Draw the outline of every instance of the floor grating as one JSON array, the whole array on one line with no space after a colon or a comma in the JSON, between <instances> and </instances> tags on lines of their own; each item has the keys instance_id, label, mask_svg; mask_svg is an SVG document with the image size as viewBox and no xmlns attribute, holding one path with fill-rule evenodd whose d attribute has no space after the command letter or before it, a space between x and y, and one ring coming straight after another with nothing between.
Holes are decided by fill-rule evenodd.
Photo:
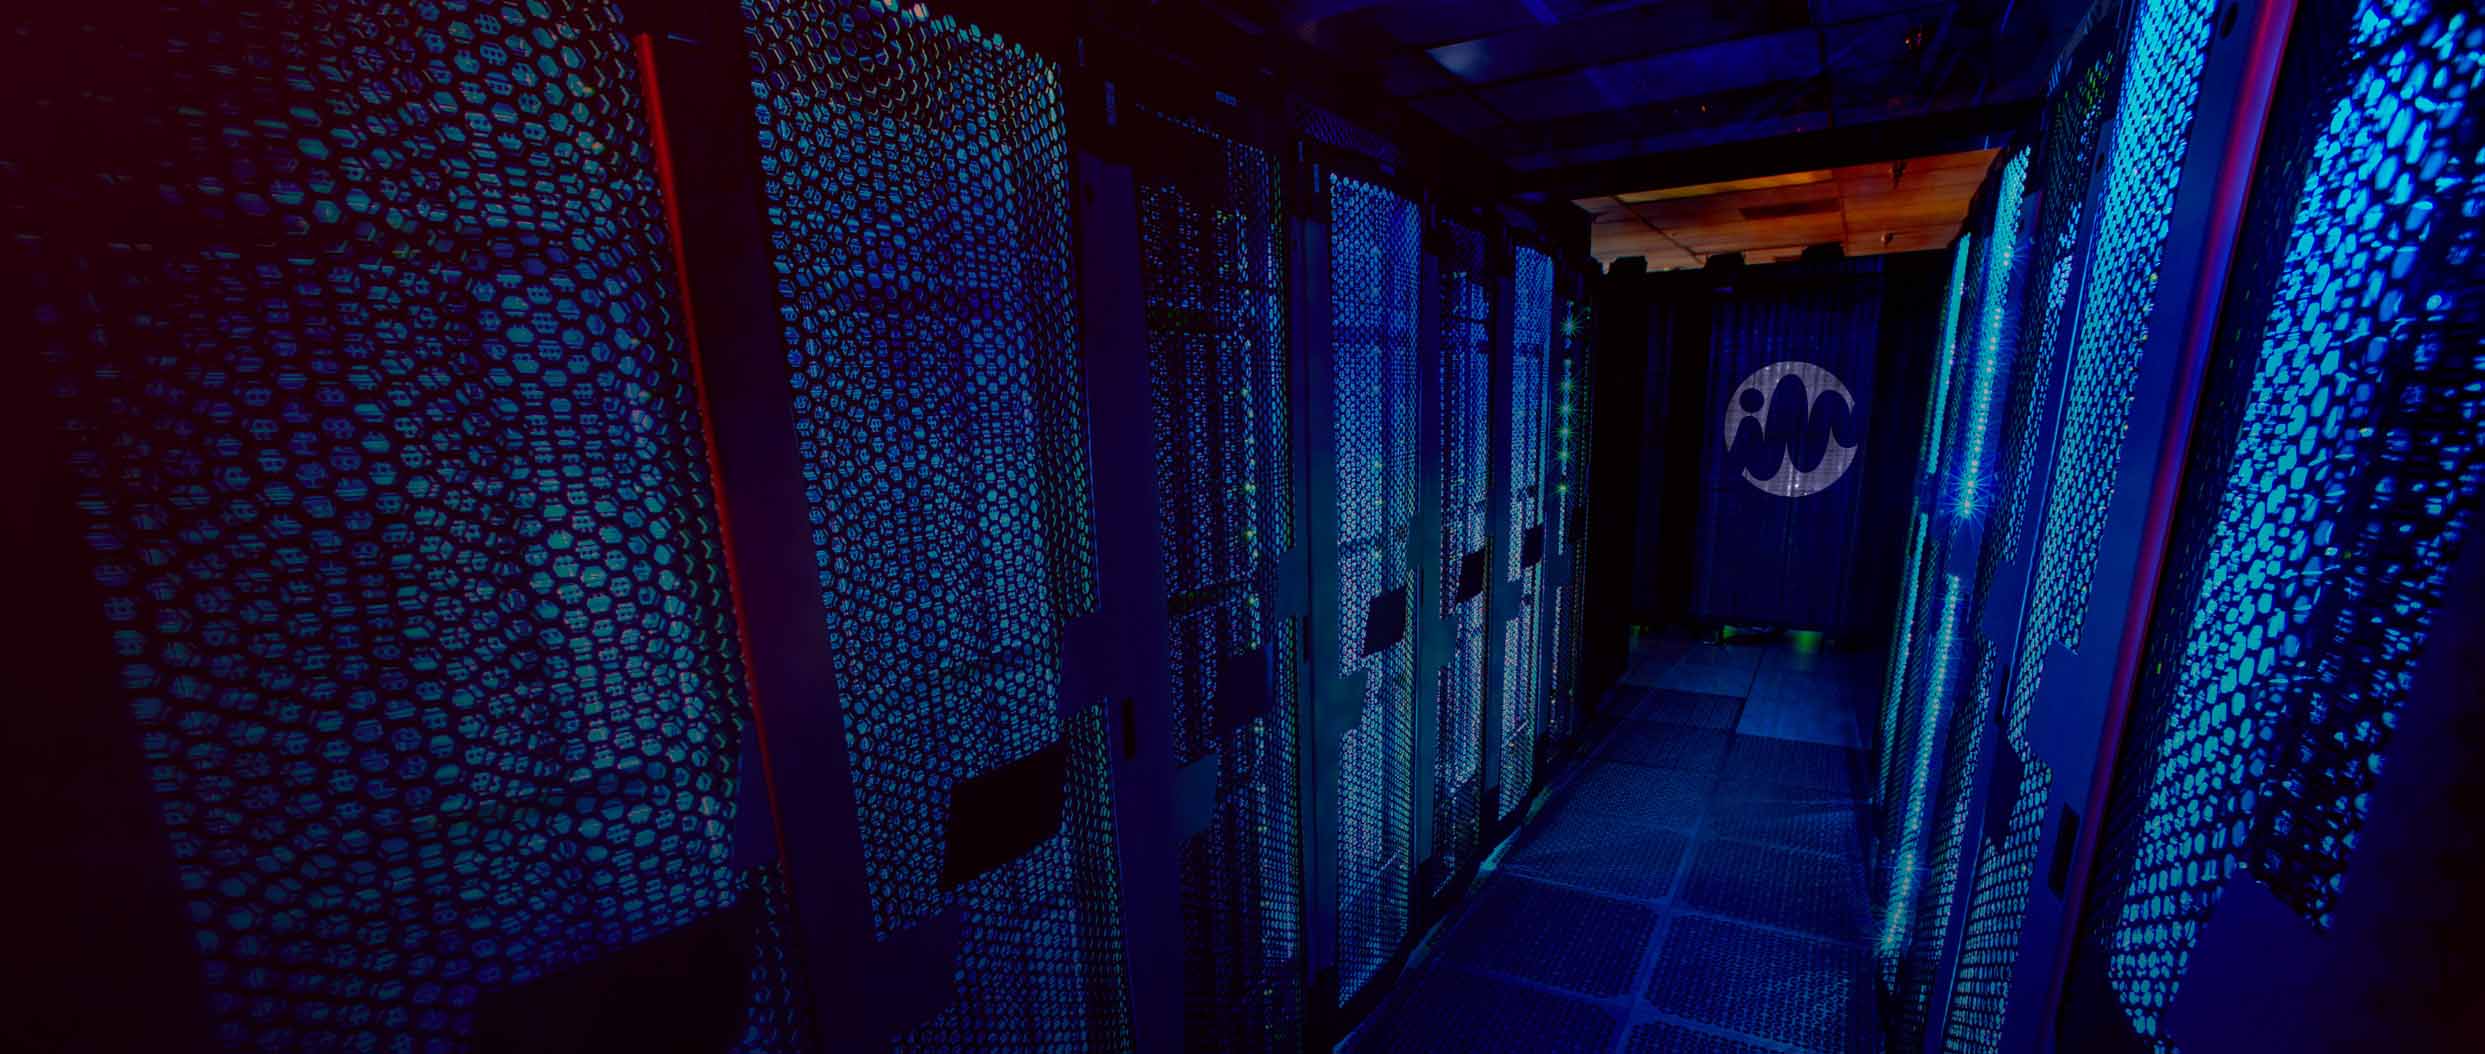
<instances>
[{"instance_id":1,"label":"floor grating","mask_svg":"<svg viewBox=\"0 0 2485 1054\"><path fill-rule=\"evenodd\" d=\"M1621 719L1558 782L1551 796L1435 932L1433 945L1341 1049L1361 1052L1593 1052L1605 1054L1844 1054L1876 1051L1871 960L1865 934L1862 753L1838 742L1757 734L1761 729L1811 733L1855 723L1839 710L1868 697L1882 665L1876 657L1695 645L1640 651L1632 677L1611 696Z\"/></svg>"}]
</instances>

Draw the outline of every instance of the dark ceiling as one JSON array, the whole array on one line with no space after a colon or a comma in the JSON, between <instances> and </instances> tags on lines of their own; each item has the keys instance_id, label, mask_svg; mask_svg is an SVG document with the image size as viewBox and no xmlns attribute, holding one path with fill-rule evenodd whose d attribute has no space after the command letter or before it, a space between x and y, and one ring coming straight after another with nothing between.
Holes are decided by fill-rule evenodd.
<instances>
[{"instance_id":1,"label":"dark ceiling","mask_svg":"<svg viewBox=\"0 0 2485 1054\"><path fill-rule=\"evenodd\" d=\"M1579 198L1829 166L1863 164L1983 146L2018 120L2044 88L2055 51L2087 5L2075 0L1300 0L1247 6L1327 57L1351 85L1392 96L1517 171L1520 185L1552 199Z\"/></svg>"}]
</instances>

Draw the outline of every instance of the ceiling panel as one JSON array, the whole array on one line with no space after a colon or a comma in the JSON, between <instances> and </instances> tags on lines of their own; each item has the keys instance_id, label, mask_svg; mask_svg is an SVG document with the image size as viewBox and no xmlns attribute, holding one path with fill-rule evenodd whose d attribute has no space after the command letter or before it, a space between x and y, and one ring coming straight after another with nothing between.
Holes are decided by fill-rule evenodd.
<instances>
[{"instance_id":1,"label":"ceiling panel","mask_svg":"<svg viewBox=\"0 0 2485 1054\"><path fill-rule=\"evenodd\" d=\"M1816 75L1821 71L1822 46L1820 35L1808 27L1745 37L1597 68L1620 94L1616 104L1631 105L1731 90Z\"/></svg>"},{"instance_id":2,"label":"ceiling panel","mask_svg":"<svg viewBox=\"0 0 2485 1054\"><path fill-rule=\"evenodd\" d=\"M1947 5L1938 3L1928 4L1923 0L1811 0L1813 10L1818 21L1824 24L1842 24L1866 18L1911 10L1938 10Z\"/></svg>"},{"instance_id":3,"label":"ceiling panel","mask_svg":"<svg viewBox=\"0 0 2485 1054\"><path fill-rule=\"evenodd\" d=\"M1587 114L1602 114L1621 105L1598 80L1583 72L1565 74L1515 81L1480 89L1476 93L1479 98L1513 120L1535 122Z\"/></svg>"},{"instance_id":4,"label":"ceiling panel","mask_svg":"<svg viewBox=\"0 0 2485 1054\"><path fill-rule=\"evenodd\" d=\"M1396 0L1367 7L1356 16L1386 31L1404 45L1420 48L1477 38L1537 25L1543 21L1525 0Z\"/></svg>"},{"instance_id":5,"label":"ceiling panel","mask_svg":"<svg viewBox=\"0 0 2485 1054\"><path fill-rule=\"evenodd\" d=\"M1487 130L1501 123L1502 119L1498 113L1465 93L1418 97L1408 102L1412 107L1454 133L1470 139L1478 138Z\"/></svg>"},{"instance_id":6,"label":"ceiling panel","mask_svg":"<svg viewBox=\"0 0 2485 1054\"><path fill-rule=\"evenodd\" d=\"M1640 3L1550 24L1541 23L1428 49L1428 55L1446 71L1469 84L1483 84L1536 74L1635 59L1723 41L1755 33L1792 28L1807 24L1801 4L1792 5L1792 19L1784 17L1789 5L1759 2L1743 4Z\"/></svg>"},{"instance_id":7,"label":"ceiling panel","mask_svg":"<svg viewBox=\"0 0 2485 1054\"><path fill-rule=\"evenodd\" d=\"M1824 169L1719 182L1634 192L1616 195L1609 199L1619 204L1628 204L1729 195L1775 188L1796 187L1832 182L1836 179L1836 172Z\"/></svg>"},{"instance_id":8,"label":"ceiling panel","mask_svg":"<svg viewBox=\"0 0 2485 1054\"><path fill-rule=\"evenodd\" d=\"M1988 143L2026 118L2066 33L2093 0L1265 0L1282 32L1312 45L1338 66L1342 85L1375 85L1492 160L1529 175L1520 185L1572 194L1641 190L1673 154L1703 178L1802 165L1804 151L1826 151L1835 160L1888 157Z\"/></svg>"},{"instance_id":9,"label":"ceiling panel","mask_svg":"<svg viewBox=\"0 0 2485 1054\"><path fill-rule=\"evenodd\" d=\"M1791 256L1809 245L1835 242L1851 256L1931 248L1946 244L1955 234L1998 150L1982 150L1906 159L1900 162L1807 170L1707 184L1652 188L1574 201L1593 216L1593 251L1602 261L1645 255L1652 269L1698 266L1711 254L1739 252L1756 261Z\"/></svg>"}]
</instances>

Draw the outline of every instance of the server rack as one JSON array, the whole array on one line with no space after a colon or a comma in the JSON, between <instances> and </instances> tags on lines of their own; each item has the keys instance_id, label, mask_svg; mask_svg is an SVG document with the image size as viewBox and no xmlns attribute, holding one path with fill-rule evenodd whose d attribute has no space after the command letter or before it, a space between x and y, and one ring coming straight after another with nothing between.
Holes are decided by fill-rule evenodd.
<instances>
[{"instance_id":1,"label":"server rack","mask_svg":"<svg viewBox=\"0 0 2485 1054\"><path fill-rule=\"evenodd\" d=\"M824 635L813 658L837 713L771 752L846 795L847 814L800 833L814 866L794 868L800 907L821 913L810 948L865 982L821 993L836 1028L897 1049L984 1049L1018 1041L1110 1051L1133 1044L1110 744L1132 732L1103 700L1137 696L1140 669L1110 645L1143 612L1115 600L1143 594L1147 562L1098 558L1131 553L1129 515L1096 516L1097 474L1126 496L1147 481L1089 438L1096 400L1081 354L1127 345L1128 313L1082 314L1079 257L1093 251L1097 230L1075 226L1069 95L1059 57L944 15L858 3L751 2L742 11L765 241L781 328L774 394L741 390L738 406L787 405L801 502L753 500L742 522L770 516L780 545L802 544L815 575Z\"/></svg>"},{"instance_id":2,"label":"server rack","mask_svg":"<svg viewBox=\"0 0 2485 1054\"><path fill-rule=\"evenodd\" d=\"M1988 287L1984 314L2019 308L2027 314L2000 452L1994 530L1942 557L1939 577L1918 568L1913 608L1941 612L1902 634L1894 652L1960 637L1976 652L1966 671L1942 664L1913 677L1895 665L1881 748L1884 854L1892 862L1930 847L1930 872L1886 869L1884 909L1901 909L1910 876L1930 884L1909 910L1885 913L1884 983L1894 986L1901 1046L1950 1050L2031 1049L2055 1040L2050 996L2062 975L2066 902L2076 903L2102 778L2114 762L2114 682L2128 675L2156 576L2152 546L2169 519L2161 494L2179 474L2204 340L2219 301L2243 186L2257 143L2273 39L2283 39L2287 10L2265 6L2217 15L2207 5L2145 2L2102 10L2092 41L2067 55L2043 136L2040 185L2022 292ZM2000 198L1973 237L2011 256L2013 173L2004 170ZM1940 715L1945 690L1971 703ZM1893 748L1910 739L1920 746L1912 760ZM1979 265L1962 256L1963 278ZM1949 612L1962 591L1967 611Z\"/></svg>"},{"instance_id":3,"label":"server rack","mask_svg":"<svg viewBox=\"0 0 2485 1054\"><path fill-rule=\"evenodd\" d=\"M1124 190L1105 189L1096 200L1111 203L1129 194L1137 223L1122 251L1136 254L1144 312L1144 361L1130 364L1146 399L1125 409L1150 424L1142 449L1152 467L1155 507L1141 515L1161 564L1163 587L1153 601L1169 654L1163 707L1145 701L1134 709L1168 734L1138 738L1143 751L1164 751L1170 762L1132 771L1120 787L1125 814L1171 813L1155 845L1132 844L1125 873L1132 886L1171 875L1174 892L1154 921L1167 934L1133 962L1134 978L1151 971L1178 979L1179 1030L1153 1049L1267 1051L1300 1049L1305 1028L1299 750L1308 594L1298 508L1296 358L1292 351L1282 137L1235 93L1189 85L1158 58L1096 38L1084 50L1102 83L1093 98L1115 100L1091 142L1131 174ZM1100 276L1128 273L1109 256L1096 261ZM1134 944L1142 942L1143 920L1133 918Z\"/></svg>"},{"instance_id":4,"label":"server rack","mask_svg":"<svg viewBox=\"0 0 2485 1054\"><path fill-rule=\"evenodd\" d=\"M1310 591L1310 699L1302 749L1311 778L1304 788L1307 923L1317 1031L1326 1036L1367 1009L1409 946L1416 845L1416 623L1424 577L1414 573L1420 426L1423 261L1420 206L1391 187L1379 165L1306 138L1296 187L1301 205L1291 230L1298 333L1306 365L1302 393Z\"/></svg>"},{"instance_id":5,"label":"server rack","mask_svg":"<svg viewBox=\"0 0 2485 1054\"><path fill-rule=\"evenodd\" d=\"M1894 994L1893 1036L1901 1046L1922 1046L1936 970L1947 944L1968 834L1961 791L1945 774L1976 771L1983 724L1998 685L1997 648L1977 630L1996 599L1978 574L1991 509L2006 486L1996 451L2025 418L2011 419L2005 405L2014 367L2026 359L2014 347L2016 312L2027 253L2019 235L2031 151L2021 147L2000 158L1979 210L1979 232L1963 235L1955 251L1943 365L1928 407L1928 459L1923 468L1899 640L1892 657L1891 738L1886 744L1877 876L1883 921L1876 937L1880 982Z\"/></svg>"},{"instance_id":6,"label":"server rack","mask_svg":"<svg viewBox=\"0 0 2485 1054\"><path fill-rule=\"evenodd\" d=\"M1431 649L1510 603L1529 534L1544 531L1541 590L1566 583L1553 394L1561 286L1550 279L1514 338L1509 246L1490 219L1475 229L1485 317L1451 383L1444 307L1418 188L1390 140L1300 105L1297 148L1264 98L1189 88L1136 56L994 4L969 17L864 0L558 3L515 9L361 0L257 22L208 6L160 28L208 41L142 92L80 97L101 126L181 130L181 163L231 166L178 204L12 213L62 394L37 416L73 489L102 578L73 585L122 623L90 673L121 678L134 711L157 786L125 791L185 857L152 892L168 924L167 978L205 978L206 1022L163 1015L164 1046L338 1043L651 1042L742 1050L1289 1049L1335 1037L1363 1011L1487 846L1488 806L1523 805L1542 747L1565 674L1553 616L1467 649L1476 687L1463 779L1442 780ZM260 830L317 811L357 857L308 910L297 886L209 880L198 867L274 867L237 849L218 766L268 755L346 757L373 775L281 799L245 787ZM274 700L315 671L386 714L358 724L296 705L264 734L248 693L194 694L240 677ZM250 236L207 246L131 244L70 220L167 208ZM274 605L162 599L165 535L198 567L238 568ZM221 655L233 609L336 653ZM1418 870L1440 835L1435 794L1463 784L1477 811L1440 872ZM385 90L445 89L463 124L411 120L408 99L335 89L380 69ZM352 567L370 624L340 644L337 598L301 592ZM1531 650L1507 699L1530 742L1494 750L1503 647ZM140 499L212 463L216 499L166 512ZM346 925L393 902L369 882L417 885L395 931ZM308 940L344 943L301 977L262 968ZM1440 496L1452 447L1470 465L1456 526ZM1473 553L1491 549L1470 605L1444 604ZM126 71L163 40L90 41ZM252 116L257 139L208 130L209 112ZM684 983L614 995L650 967ZM334 778L333 765L291 761L282 779ZM309 540L266 547L255 524ZM209 655L211 678L167 673ZM193 742L213 722L236 742Z\"/></svg>"},{"instance_id":7,"label":"server rack","mask_svg":"<svg viewBox=\"0 0 2485 1054\"><path fill-rule=\"evenodd\" d=\"M2341 0L2296 6L2228 291L2204 376L2170 539L2101 823L2060 998L2063 1047L2112 1051L2444 1045L2466 1028L2439 998L2475 989L2443 942L2459 930L2461 888L2481 873L2459 809L2476 800L2473 722L2481 562L2470 540L2485 462L2475 438L2481 414L2477 245L2481 237L2478 102L2485 75L2473 5L2382 5Z\"/></svg>"},{"instance_id":8,"label":"server rack","mask_svg":"<svg viewBox=\"0 0 2485 1054\"><path fill-rule=\"evenodd\" d=\"M1556 309L1557 370L1554 390L1551 518L1546 535L1553 548L1547 576L1556 583L1551 609L1551 684L1546 736L1557 744L1569 746L1598 700L1589 697L1601 689L1583 676L1590 563L1587 554L1589 532L1590 456L1594 437L1593 426L1595 318L1588 291L1594 279L1593 262L1573 262L1559 272L1560 294Z\"/></svg>"},{"instance_id":9,"label":"server rack","mask_svg":"<svg viewBox=\"0 0 2485 1054\"><path fill-rule=\"evenodd\" d=\"M121 789L169 852L121 856L77 880L129 886L114 908L161 925L162 947L95 946L137 975L164 973L143 1021L82 1020L77 1041L174 1049L592 1042L618 1033L704 1044L794 1030L783 948L764 944L784 913L751 746L753 721L708 427L645 73L618 11L601 3L407 5L372 0L274 11L208 4L37 35L70 61L42 89L79 147L10 164L12 245L26 281L8 295L48 381L29 410L35 517L75 525L32 562L60 566L68 632L93 638L48 656L79 689L51 721L134 744L144 767ZM670 963L696 963L699 977L642 1006L599 1006L597 985Z\"/></svg>"},{"instance_id":10,"label":"server rack","mask_svg":"<svg viewBox=\"0 0 2485 1054\"><path fill-rule=\"evenodd\" d=\"M1979 851L1948 1012L1946 1043L1970 1050L2038 1043L2062 920L2064 881L2088 799L2118 643L2144 615L2129 596L2149 522L2163 516L2151 503L2163 456L2181 441L2169 433L2171 407L2183 402L2193 318L2207 307L2225 259L2209 239L2234 223L2227 188L2250 168L2228 151L2229 138L2257 127L2257 115L2238 112L2235 94L2253 61L2253 30L2270 12L2246 11L2224 31L2209 5L2143 2L2129 12L2123 70L2085 212L2098 217L2085 249L2079 306L2062 346L2066 352L2050 454L2050 485L2032 529L2021 616L2004 675L2002 737L1994 753L1994 789L1983 826L1996 834Z\"/></svg>"},{"instance_id":11,"label":"server rack","mask_svg":"<svg viewBox=\"0 0 2485 1054\"><path fill-rule=\"evenodd\" d=\"M1537 781L1549 686L1545 661L1549 644L1543 594L1549 434L1551 348L1555 335L1553 260L1534 245L1515 240L1507 252L1511 261L1506 329L1495 345L1501 356L1494 374L1494 443L1503 475L1495 479L1493 504L1498 522L1491 563L1494 598L1485 648L1498 662L1498 675L1488 681L1487 710L1495 716L1490 786L1496 788L1487 813L1499 829L1514 826Z\"/></svg>"},{"instance_id":12,"label":"server rack","mask_svg":"<svg viewBox=\"0 0 2485 1054\"><path fill-rule=\"evenodd\" d=\"M1433 381L1427 400L1431 407L1424 509L1435 517L1433 529L1424 533L1438 599L1429 604L1419 663L1419 682L1429 688L1430 761L1429 853L1420 894L1427 902L1458 894L1473 873L1487 844L1486 757L1490 724L1486 706L1489 548L1494 469L1491 446L1491 363L1502 276L1481 221L1438 212L1431 228L1435 323L1424 374Z\"/></svg>"}]
</instances>

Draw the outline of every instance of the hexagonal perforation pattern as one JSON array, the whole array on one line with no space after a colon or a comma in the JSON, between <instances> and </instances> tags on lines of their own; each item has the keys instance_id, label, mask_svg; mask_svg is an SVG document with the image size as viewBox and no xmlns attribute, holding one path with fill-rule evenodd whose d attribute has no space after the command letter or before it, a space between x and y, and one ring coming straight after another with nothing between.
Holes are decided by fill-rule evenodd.
<instances>
[{"instance_id":1,"label":"hexagonal perforation pattern","mask_svg":"<svg viewBox=\"0 0 2485 1054\"><path fill-rule=\"evenodd\" d=\"M1278 557L1291 543L1290 421L1281 186L1273 156L1194 121L1138 105L1129 111L1124 128L1142 146L1135 158L1160 539L1172 624L1172 715L1178 761L1215 757L1218 790L1208 824L1181 847L1185 1048L1197 1051L1291 1050L1301 1042L1299 863L1296 811L1299 620L1280 621L1274 600ZM1264 699L1244 698L1218 678L1224 663L1266 647L1276 666ZM1261 710L1245 722L1219 717L1228 708Z\"/></svg>"},{"instance_id":2,"label":"hexagonal perforation pattern","mask_svg":"<svg viewBox=\"0 0 2485 1054\"><path fill-rule=\"evenodd\" d=\"M1412 844L1413 635L1410 631L1376 654L1364 655L1365 623L1375 597L1412 583L1409 548L1415 503L1419 218L1415 204L1380 186L1332 173L1327 185L1330 208L1331 328L1336 436L1340 638L1334 652L1346 673L1365 677L1358 717L1341 744L1337 826L1339 999L1350 999L1394 955L1407 932Z\"/></svg>"},{"instance_id":3,"label":"hexagonal perforation pattern","mask_svg":"<svg viewBox=\"0 0 2485 1054\"><path fill-rule=\"evenodd\" d=\"M1502 654L1500 815L1506 818L1534 789L1536 745L1542 733L1548 680L1542 618L1543 565L1526 566L1521 558L1529 531L1546 527L1547 391L1553 304L1552 260L1530 245L1514 247L1510 351L1503 364L1509 372L1510 410L1506 459L1511 504L1500 543L1506 548L1510 580L1518 585L1517 610L1510 614Z\"/></svg>"},{"instance_id":4,"label":"hexagonal perforation pattern","mask_svg":"<svg viewBox=\"0 0 2485 1054\"><path fill-rule=\"evenodd\" d=\"M1071 276L1070 185L1064 86L1051 59L921 6L830 0L745 0L744 13L796 433L861 830L865 884L877 933L886 936L955 908L963 914L954 999L898 1041L904 1050L1112 1049L1127 1042L1102 724L1087 708L1067 720L1059 694L1062 627L1093 606L1084 395ZM1068 757L1064 827L1017 859L949 890L941 883L951 795L959 783L1058 743Z\"/></svg>"},{"instance_id":5,"label":"hexagonal perforation pattern","mask_svg":"<svg viewBox=\"0 0 2485 1054\"><path fill-rule=\"evenodd\" d=\"M96 149L8 170L64 176L13 190L12 238L75 453L76 508L183 887L219 1043L235 1049L459 1049L469 1040L477 1000L688 923L733 901L739 880L729 860L744 698L691 366L683 350L654 166L631 53L607 4L349 1L317 5L178 4L109 28L122 60L109 93L51 84L49 104L97 133Z\"/></svg>"},{"instance_id":6,"label":"hexagonal perforation pattern","mask_svg":"<svg viewBox=\"0 0 2485 1054\"><path fill-rule=\"evenodd\" d=\"M2474 257L2485 238L2485 173L2478 165L2485 129L2474 109L2485 83L2485 34L2468 14L2424 5L2345 3L2309 7L2299 17L2289 61L2324 74L2283 88L2264 157L2283 160L2250 213L2267 223L2227 306L2228 315L2260 321L2221 329L2166 588L2160 590L2152 662L2135 701L2132 755L2120 776L2088 938L2133 1029L2166 1051L2176 1047L2160 1026L2184 981L2189 952L2230 877L2245 868L2316 928L2328 927L2389 740L2485 475L2485 363L2474 350L2485 308Z\"/></svg>"},{"instance_id":7,"label":"hexagonal perforation pattern","mask_svg":"<svg viewBox=\"0 0 2485 1054\"><path fill-rule=\"evenodd\" d=\"M1489 401L1492 301L1483 235L1463 225L1444 220L1437 231L1441 245L1439 296L1442 324L1438 347L1441 469L1441 543L1437 583L1451 638L1445 650L1448 658L1436 679L1435 857L1439 881L1446 884L1476 852L1481 810L1482 728L1486 672L1487 590L1458 600L1468 554L1483 551L1489 542L1490 423Z\"/></svg>"}]
</instances>

